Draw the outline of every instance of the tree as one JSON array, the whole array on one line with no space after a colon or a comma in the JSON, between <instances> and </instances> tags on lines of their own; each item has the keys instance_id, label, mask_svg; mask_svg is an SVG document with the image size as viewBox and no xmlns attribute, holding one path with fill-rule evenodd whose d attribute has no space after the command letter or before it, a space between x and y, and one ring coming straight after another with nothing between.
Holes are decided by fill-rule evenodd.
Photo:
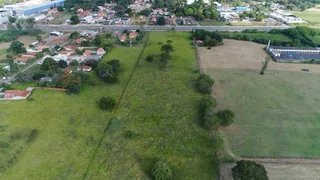
<instances>
[{"instance_id":1,"label":"tree","mask_svg":"<svg viewBox=\"0 0 320 180\"><path fill-rule=\"evenodd\" d=\"M81 88L81 78L78 76L73 75L75 74L68 73L64 73L59 79L57 85L58 83L58 87L65 88L69 91L66 91L70 94L75 94L80 92Z\"/></svg>"},{"instance_id":2,"label":"tree","mask_svg":"<svg viewBox=\"0 0 320 180\"><path fill-rule=\"evenodd\" d=\"M16 23L16 26L18 30L22 30L22 27L20 23Z\"/></svg>"},{"instance_id":3,"label":"tree","mask_svg":"<svg viewBox=\"0 0 320 180\"><path fill-rule=\"evenodd\" d=\"M79 38L80 36L79 32L75 31L70 34L69 39L71 39L71 40Z\"/></svg>"},{"instance_id":4,"label":"tree","mask_svg":"<svg viewBox=\"0 0 320 180\"><path fill-rule=\"evenodd\" d=\"M164 16L160 16L162 17L158 17L157 20L157 25L165 25L166 24L166 20L165 20Z\"/></svg>"},{"instance_id":5,"label":"tree","mask_svg":"<svg viewBox=\"0 0 320 180\"><path fill-rule=\"evenodd\" d=\"M26 52L26 49L24 48L24 44L19 41L13 41L10 45L10 46L7 51L10 52L15 53L17 54Z\"/></svg>"},{"instance_id":6,"label":"tree","mask_svg":"<svg viewBox=\"0 0 320 180\"><path fill-rule=\"evenodd\" d=\"M12 73L17 72L19 71L19 67L18 64L13 62L13 60L10 60L9 63L10 68L10 72L14 72Z\"/></svg>"},{"instance_id":7,"label":"tree","mask_svg":"<svg viewBox=\"0 0 320 180\"><path fill-rule=\"evenodd\" d=\"M170 56L170 53L174 51L174 49L172 45L170 44L168 44L173 42L170 40L168 40L168 43L163 45L162 44L161 50L163 53L162 52L161 57L160 59L163 67L166 72L167 68L167 67Z\"/></svg>"},{"instance_id":8,"label":"tree","mask_svg":"<svg viewBox=\"0 0 320 180\"><path fill-rule=\"evenodd\" d=\"M151 175L157 180L168 180L172 178L172 170L162 161L158 161L154 166L151 171Z\"/></svg>"},{"instance_id":9,"label":"tree","mask_svg":"<svg viewBox=\"0 0 320 180\"><path fill-rule=\"evenodd\" d=\"M64 10L62 6L58 6L57 9L59 12L65 11Z\"/></svg>"},{"instance_id":10,"label":"tree","mask_svg":"<svg viewBox=\"0 0 320 180\"><path fill-rule=\"evenodd\" d=\"M196 85L197 90L201 93L204 94L210 94L212 90L212 87L214 83L214 80L209 76L205 74L201 74L197 80Z\"/></svg>"},{"instance_id":11,"label":"tree","mask_svg":"<svg viewBox=\"0 0 320 180\"><path fill-rule=\"evenodd\" d=\"M141 15L147 16L146 17L150 15L151 11L150 8L147 8L139 12L140 16Z\"/></svg>"},{"instance_id":12,"label":"tree","mask_svg":"<svg viewBox=\"0 0 320 180\"><path fill-rule=\"evenodd\" d=\"M80 21L78 17L79 16L74 15L72 16L71 16L70 20L72 25L76 25L76 24L80 23Z\"/></svg>"},{"instance_id":13,"label":"tree","mask_svg":"<svg viewBox=\"0 0 320 180\"><path fill-rule=\"evenodd\" d=\"M116 104L116 100L114 98L107 96L105 96L101 98L100 97L99 104L100 109L104 110L108 110L110 111L114 108Z\"/></svg>"},{"instance_id":14,"label":"tree","mask_svg":"<svg viewBox=\"0 0 320 180\"><path fill-rule=\"evenodd\" d=\"M116 74L118 72L119 68L120 65L119 60L110 60L112 61L104 62L100 61L97 66L97 72L101 78L105 79L107 81L111 82L116 80L117 79Z\"/></svg>"},{"instance_id":15,"label":"tree","mask_svg":"<svg viewBox=\"0 0 320 180\"><path fill-rule=\"evenodd\" d=\"M264 73L268 66L268 64L271 59L270 57L266 57L265 60L265 62L262 62L262 67L260 73L260 75L264 75Z\"/></svg>"},{"instance_id":16,"label":"tree","mask_svg":"<svg viewBox=\"0 0 320 180\"><path fill-rule=\"evenodd\" d=\"M149 55L146 57L146 61L152 62L154 60L154 56L153 55Z\"/></svg>"},{"instance_id":17,"label":"tree","mask_svg":"<svg viewBox=\"0 0 320 180\"><path fill-rule=\"evenodd\" d=\"M44 71L51 71L49 70L53 71L56 71L58 68L58 64L53 58L49 58L49 56L47 59L46 57L41 65L40 69Z\"/></svg>"},{"instance_id":18,"label":"tree","mask_svg":"<svg viewBox=\"0 0 320 180\"><path fill-rule=\"evenodd\" d=\"M58 62L58 66L61 68L66 68L67 66L67 62L63 60L59 60Z\"/></svg>"},{"instance_id":19,"label":"tree","mask_svg":"<svg viewBox=\"0 0 320 180\"><path fill-rule=\"evenodd\" d=\"M34 26L35 22L35 18L28 18L26 19L27 27L27 28L32 29Z\"/></svg>"},{"instance_id":20,"label":"tree","mask_svg":"<svg viewBox=\"0 0 320 180\"><path fill-rule=\"evenodd\" d=\"M232 124L233 123L233 119L235 115L234 114L232 111L228 110L222 110L218 112L217 111L216 116L217 116L219 120L219 124L222 126L228 126Z\"/></svg>"},{"instance_id":21,"label":"tree","mask_svg":"<svg viewBox=\"0 0 320 180\"><path fill-rule=\"evenodd\" d=\"M240 162L239 160L234 168L232 168L232 176L234 180L268 180L267 172L263 165L250 161L241 160Z\"/></svg>"},{"instance_id":22,"label":"tree","mask_svg":"<svg viewBox=\"0 0 320 180\"><path fill-rule=\"evenodd\" d=\"M42 38L39 34L36 38L38 42L41 42Z\"/></svg>"},{"instance_id":23,"label":"tree","mask_svg":"<svg viewBox=\"0 0 320 180\"><path fill-rule=\"evenodd\" d=\"M11 16L10 17L9 15L8 20L10 23L15 23L16 20L17 19Z\"/></svg>"}]
</instances>

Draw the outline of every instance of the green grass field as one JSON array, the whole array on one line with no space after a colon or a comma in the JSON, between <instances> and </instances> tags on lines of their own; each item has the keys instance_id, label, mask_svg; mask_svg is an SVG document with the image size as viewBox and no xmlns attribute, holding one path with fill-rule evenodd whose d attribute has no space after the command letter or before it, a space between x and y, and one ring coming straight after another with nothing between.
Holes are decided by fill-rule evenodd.
<instances>
[{"instance_id":1,"label":"green grass field","mask_svg":"<svg viewBox=\"0 0 320 180\"><path fill-rule=\"evenodd\" d=\"M246 35L250 38L262 38L272 40L276 40L289 41L293 40L291 38L283 34L276 34L260 33L245 33L237 32L239 33L235 32L220 32L221 34L226 35L230 35L235 36L239 34L242 35Z\"/></svg>"},{"instance_id":2,"label":"green grass field","mask_svg":"<svg viewBox=\"0 0 320 180\"><path fill-rule=\"evenodd\" d=\"M202 95L196 92L193 87L193 81L197 78L198 74L194 72L196 65L194 52L190 44L189 33L183 33L155 32L150 34L150 40L143 56L144 57L151 53L160 53L159 41L164 42L168 39L173 40L174 52L167 72L162 71L156 62L148 62L141 60L125 92L117 112L113 113L100 111L96 103L99 98L104 95L119 97L125 86L139 54L142 49L142 44L134 47L116 47L102 60L119 59L121 68L118 83L112 84L99 83L95 86L88 86L78 95L68 95L64 93L46 90L37 90L31 95L31 100L21 101L0 101L1 117L0 121L1 142L8 143L8 147L2 148L0 142L1 162L0 167L8 167L1 170L0 179L140 179L148 179L151 166L156 160L161 159L168 163L173 170L175 179L216 179L216 163L211 139L208 132L198 126L198 105ZM14 141L9 137L17 131L28 135L34 127L40 132L33 142L26 143L23 137ZM7 163L12 155L16 156L11 163ZM96 78L93 71L91 77Z\"/></svg>"},{"instance_id":3,"label":"green grass field","mask_svg":"<svg viewBox=\"0 0 320 180\"><path fill-rule=\"evenodd\" d=\"M223 131L227 138L231 149L237 156L253 156L276 157L296 157L319 158L320 154L318 150L320 147L320 124L319 120L320 116L320 97L318 93L320 74L315 74L299 72L288 72L270 71L266 75L262 76L253 70L206 69L206 72L210 74L216 81L215 88L215 98L217 99L219 109L227 108L235 112L235 117L234 124L229 128L224 129Z\"/></svg>"},{"instance_id":4,"label":"green grass field","mask_svg":"<svg viewBox=\"0 0 320 180\"><path fill-rule=\"evenodd\" d=\"M305 20L313 24L320 24L320 11L311 11L305 10L307 11L291 11L289 12L300 17L304 20Z\"/></svg>"}]
</instances>

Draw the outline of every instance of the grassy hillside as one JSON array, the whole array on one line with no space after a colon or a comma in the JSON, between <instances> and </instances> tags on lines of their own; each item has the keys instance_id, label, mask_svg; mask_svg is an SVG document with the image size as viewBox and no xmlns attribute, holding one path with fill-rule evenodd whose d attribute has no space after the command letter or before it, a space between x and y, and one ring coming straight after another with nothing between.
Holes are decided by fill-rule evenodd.
<instances>
[{"instance_id":1,"label":"grassy hillside","mask_svg":"<svg viewBox=\"0 0 320 180\"><path fill-rule=\"evenodd\" d=\"M243 156L293 157L298 157L319 158L320 154L318 150L320 147L320 133L318 130L320 127L319 118L320 113L319 108L320 97L318 94L320 74L312 74L300 72L290 72L270 71L266 75L262 76L253 70L208 69L206 71L216 80L215 93L219 108L228 108L235 112L235 120L232 126L223 130L230 144L231 149L236 155Z\"/></svg>"}]
</instances>

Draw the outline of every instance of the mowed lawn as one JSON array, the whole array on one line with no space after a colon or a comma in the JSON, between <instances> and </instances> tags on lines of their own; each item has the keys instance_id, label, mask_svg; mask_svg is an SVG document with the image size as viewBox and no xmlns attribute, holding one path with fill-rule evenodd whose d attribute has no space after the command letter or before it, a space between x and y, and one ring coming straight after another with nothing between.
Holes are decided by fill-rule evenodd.
<instances>
[{"instance_id":1,"label":"mowed lawn","mask_svg":"<svg viewBox=\"0 0 320 180\"><path fill-rule=\"evenodd\" d=\"M67 95L66 93L49 90L35 90L28 100L20 101L0 101L0 132L1 136L0 141L0 179L22 179L26 180L43 179L81 179L90 162L93 152L102 136L105 128L109 121L111 116L111 112L103 112L98 108L97 103L100 97L108 95L118 99L141 50L143 45L139 45L131 48L121 47L113 49L103 60L120 59L121 70L118 83L112 84L107 84L101 81L91 72L92 79L96 79L97 85L84 87L84 90L78 95ZM34 141L27 143L25 139L32 129L38 129L38 134ZM25 85L19 86L24 88Z\"/></svg>"},{"instance_id":2,"label":"mowed lawn","mask_svg":"<svg viewBox=\"0 0 320 180\"><path fill-rule=\"evenodd\" d=\"M196 62L194 52L190 43L190 33L176 33L173 36L171 32L152 32L143 57L145 57L149 54L160 54L160 47L159 42L165 43L169 39L173 41L173 45L175 49L167 71L161 70L157 62L146 62L143 58L140 62L127 88L118 110L107 129L106 136L94 160L94 164L90 168L86 178L91 179L149 179L152 165L159 160L163 160L173 169L174 179L216 179L216 163L212 146L212 141L208 132L200 127L198 121L198 106L202 96L194 90L193 81L197 78L199 74L194 72L196 69Z\"/></svg>"},{"instance_id":3,"label":"mowed lawn","mask_svg":"<svg viewBox=\"0 0 320 180\"><path fill-rule=\"evenodd\" d=\"M295 157L320 158L320 120L320 96L318 92L320 85L320 74L315 73L274 71L270 71L264 76L259 75L257 71L253 70L210 69L205 70L215 79L214 97L218 100L218 109L229 109L235 112L234 124L230 127L222 129L222 133L228 138L227 144L236 155L241 156L285 157Z\"/></svg>"}]
</instances>

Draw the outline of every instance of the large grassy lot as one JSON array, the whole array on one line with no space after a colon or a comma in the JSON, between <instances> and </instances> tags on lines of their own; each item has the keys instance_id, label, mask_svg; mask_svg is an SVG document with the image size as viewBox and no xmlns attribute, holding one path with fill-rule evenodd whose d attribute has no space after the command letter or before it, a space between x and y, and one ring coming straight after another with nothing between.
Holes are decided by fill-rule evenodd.
<instances>
[{"instance_id":1,"label":"large grassy lot","mask_svg":"<svg viewBox=\"0 0 320 180\"><path fill-rule=\"evenodd\" d=\"M320 97L318 91L320 87L319 82L320 74L314 73L275 71L269 71L266 75L262 76L258 74L257 70L221 69L206 69L206 72L210 74L216 81L214 95L218 102L218 108L223 109L227 108L235 112L235 117L234 124L230 127L222 129L222 131L228 141L226 143L236 155L241 156L285 157L296 157L319 158L320 154L319 150L320 146L320 124L319 120L320 116Z\"/></svg>"},{"instance_id":2,"label":"large grassy lot","mask_svg":"<svg viewBox=\"0 0 320 180\"><path fill-rule=\"evenodd\" d=\"M119 106L118 111L114 112L101 112L97 106L97 100L102 96L107 95L119 98L127 82L142 49L142 45L131 47L116 47L102 60L119 59L121 68L118 82L113 84L98 83L94 86L88 86L78 95L68 95L61 92L46 90L36 90L31 96L30 100L22 101L0 101L0 131L1 135L0 144L0 164L2 168L0 179L149 179L151 165L159 159L164 161L172 168L175 179L216 179L216 169L215 158L209 133L198 126L198 105L202 96L193 89L193 82L197 77L195 56L189 39L190 33L155 32L150 34L150 39L142 58L129 83ZM172 40L175 50L166 72L160 69L157 61L147 62L143 59L149 54L160 54L160 42L164 43L168 39ZM33 128L38 130L36 136L30 136ZM12 135L20 132L21 137ZM96 78L93 73L91 78Z\"/></svg>"},{"instance_id":3,"label":"large grassy lot","mask_svg":"<svg viewBox=\"0 0 320 180\"><path fill-rule=\"evenodd\" d=\"M318 24L316 25L320 24L320 9L317 9L313 8L313 9L302 11L290 11L291 13L300 17L304 20L305 20L312 24Z\"/></svg>"},{"instance_id":4,"label":"large grassy lot","mask_svg":"<svg viewBox=\"0 0 320 180\"><path fill-rule=\"evenodd\" d=\"M158 160L161 159L168 163L173 170L176 179L216 179L215 160L209 133L199 127L197 117L198 104L202 96L193 90L192 82L199 75L193 72L196 68L195 56L189 41L189 33L177 33L173 35L170 33L161 33L159 32L150 34L150 40L144 54L144 58L149 54L160 53L160 47L159 42L165 43L167 39L172 40L175 51L169 65L168 71L161 70L156 62L147 62L142 60L135 72L121 101L119 109L107 130L106 137L102 143L87 176L96 179L102 178L121 179L145 179L150 177L149 174L151 165Z\"/></svg>"}]
</instances>

